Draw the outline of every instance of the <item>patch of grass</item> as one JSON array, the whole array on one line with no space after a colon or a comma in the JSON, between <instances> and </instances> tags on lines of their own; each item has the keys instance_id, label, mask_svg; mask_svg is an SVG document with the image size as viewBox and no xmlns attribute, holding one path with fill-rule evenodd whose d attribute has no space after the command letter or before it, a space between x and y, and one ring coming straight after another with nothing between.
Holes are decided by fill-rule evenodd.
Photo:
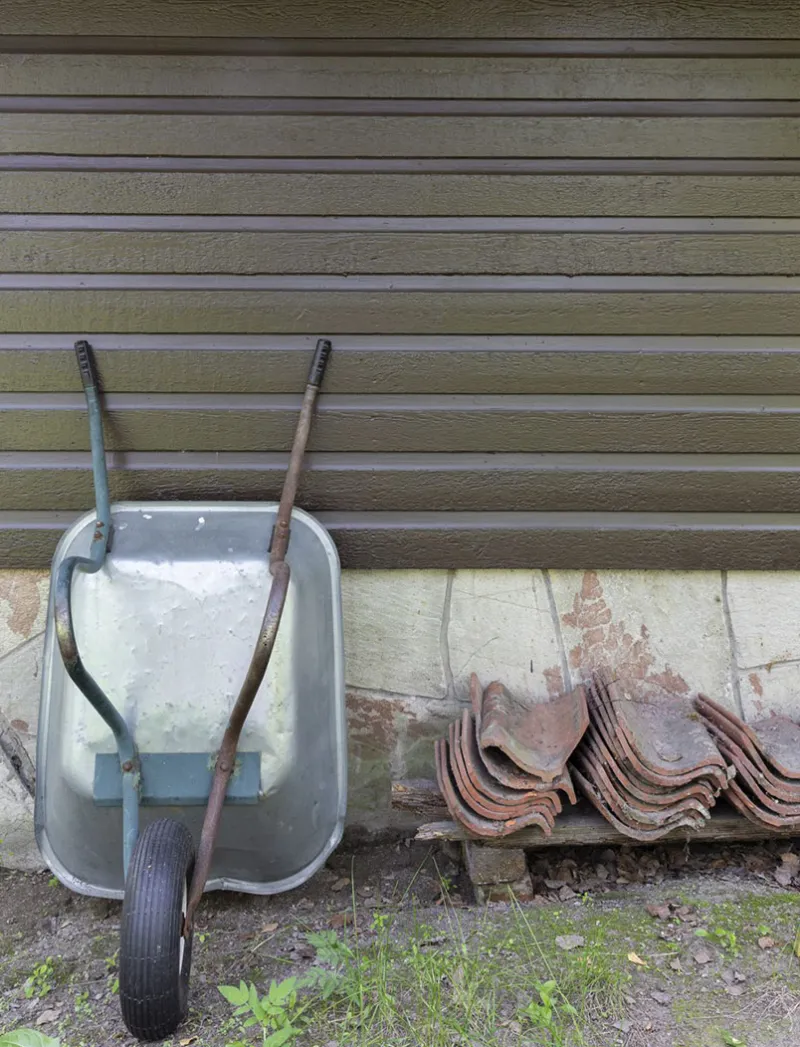
<instances>
[{"instance_id":1,"label":"patch of grass","mask_svg":"<svg viewBox=\"0 0 800 1047\"><path fill-rule=\"evenodd\" d=\"M366 925L361 914L354 911L353 923L340 934L329 931L306 936L316 953L316 964L296 981L286 979L274 988L278 994L291 982L287 1013L270 1017L268 1004L247 984L226 992L243 1022L254 1019L269 1047L280 1042L272 1037L285 1035L288 1041L302 1030L310 1044L334 1042L343 1047L452 1047L456 1044L479 1044L483 1047L510 1047L522 1041L567 1047L606 1042L601 1029L624 1014L624 991L631 978L625 959L634 922L615 915L607 921L594 905L568 911L510 905L502 910L490 909L464 920L459 910L448 903L445 884L443 905L437 915L422 922L414 912L395 916L377 911ZM570 953L556 948L555 936L573 932L582 934L585 945ZM271 1027L262 1019L280 1022Z\"/></svg>"},{"instance_id":2,"label":"patch of grass","mask_svg":"<svg viewBox=\"0 0 800 1047\"><path fill-rule=\"evenodd\" d=\"M740 945L765 933L764 928L768 928L773 936L793 938L800 913L800 895L787 892L777 892L769 895L750 895L716 904L696 903L698 910L709 924L724 927L737 936Z\"/></svg>"}]
</instances>

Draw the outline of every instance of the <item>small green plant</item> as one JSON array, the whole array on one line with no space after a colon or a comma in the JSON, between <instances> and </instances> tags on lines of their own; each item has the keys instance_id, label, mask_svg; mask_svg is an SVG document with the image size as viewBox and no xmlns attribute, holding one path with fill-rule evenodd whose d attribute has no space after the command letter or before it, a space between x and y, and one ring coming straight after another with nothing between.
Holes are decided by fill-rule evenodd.
<instances>
[{"instance_id":1,"label":"small green plant","mask_svg":"<svg viewBox=\"0 0 800 1047\"><path fill-rule=\"evenodd\" d=\"M298 1004L298 978L290 977L278 983L273 980L267 993L260 997L254 985L241 981L238 987L222 985L218 987L224 998L235 1007L234 1016L246 1019L241 1023L244 1030L259 1025L262 1031L262 1047L280 1047L297 1037L301 1031L301 1026L297 1024L306 1007ZM228 1047L249 1047L243 1039L232 1042Z\"/></svg>"},{"instance_id":2,"label":"small green plant","mask_svg":"<svg viewBox=\"0 0 800 1047\"><path fill-rule=\"evenodd\" d=\"M345 970L354 976L358 967L358 960L354 951L331 930L306 934L306 940L315 950L317 963L325 966L314 966L307 971L301 982L302 988L316 988L323 1000L328 1000L336 991L342 991L346 995L351 995L355 992L358 981L357 977L346 977ZM388 916L384 914L377 914L373 920L373 929L384 929Z\"/></svg>"},{"instance_id":3,"label":"small green plant","mask_svg":"<svg viewBox=\"0 0 800 1047\"><path fill-rule=\"evenodd\" d=\"M88 1015L92 1013L92 1007L89 1001L89 991L84 991L77 994L75 998L74 1005L75 1013L78 1015Z\"/></svg>"},{"instance_id":4,"label":"small green plant","mask_svg":"<svg viewBox=\"0 0 800 1047\"><path fill-rule=\"evenodd\" d=\"M723 927L716 927L710 932L704 929L697 929L694 934L698 937L709 939L715 941L718 946L729 953L734 956L740 955L736 933L731 930Z\"/></svg>"},{"instance_id":5,"label":"small green plant","mask_svg":"<svg viewBox=\"0 0 800 1047\"><path fill-rule=\"evenodd\" d=\"M53 987L54 965L52 957L48 957L45 961L36 966L23 984L23 992L26 999L43 998L51 992Z\"/></svg>"},{"instance_id":6,"label":"small green plant","mask_svg":"<svg viewBox=\"0 0 800 1047\"><path fill-rule=\"evenodd\" d=\"M547 1032L553 1044L561 1045L563 1041L560 1027L559 1016L575 1017L577 1013L576 1009L566 1001L558 987L556 980L552 979L544 983L536 982L535 986L539 999L533 1000L523 1009L519 1013L520 1019L526 1020L535 1027Z\"/></svg>"},{"instance_id":7,"label":"small green plant","mask_svg":"<svg viewBox=\"0 0 800 1047\"><path fill-rule=\"evenodd\" d=\"M730 1033L726 1031L721 1031L722 1042L728 1047L747 1047L746 1043L741 1039L734 1036Z\"/></svg>"},{"instance_id":8,"label":"small green plant","mask_svg":"<svg viewBox=\"0 0 800 1047\"><path fill-rule=\"evenodd\" d=\"M56 876L51 876L48 881L48 887L58 887L60 882Z\"/></svg>"}]
</instances>

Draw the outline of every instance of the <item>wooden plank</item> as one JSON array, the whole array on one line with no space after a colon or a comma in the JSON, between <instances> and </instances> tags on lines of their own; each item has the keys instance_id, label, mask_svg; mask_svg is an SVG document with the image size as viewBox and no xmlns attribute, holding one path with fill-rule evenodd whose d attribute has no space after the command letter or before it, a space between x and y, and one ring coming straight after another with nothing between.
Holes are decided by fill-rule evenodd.
<instances>
[{"instance_id":1,"label":"wooden plank","mask_svg":"<svg viewBox=\"0 0 800 1047\"><path fill-rule=\"evenodd\" d=\"M512 568L593 569L699 569L766 570L795 569L800 555L800 514L727 514L567 513L350 513L317 513L317 518L333 535L344 567L386 569L404 568L437 569ZM69 512L40 512L0 511L0 563L6 568L45 568L49 563L57 541L76 514Z\"/></svg>"},{"instance_id":2,"label":"wooden plank","mask_svg":"<svg viewBox=\"0 0 800 1047\"><path fill-rule=\"evenodd\" d=\"M307 455L298 496L299 504L311 511L512 511L533 508L539 511L625 511L634 505L641 512L800 512L800 455L653 455L395 454L318 454ZM114 500L254 500L279 498L287 461L286 455L265 453L132 452L122 457L110 456L110 485ZM21 510L79 510L94 502L90 455L86 452L0 452L0 505Z\"/></svg>"},{"instance_id":3,"label":"wooden plank","mask_svg":"<svg viewBox=\"0 0 800 1047\"><path fill-rule=\"evenodd\" d=\"M714 217L667 218L654 216L615 217L586 215L568 217L538 216L426 216L246 215L167 215L38 213L18 214L0 212L0 230L9 232L52 233L207 233L230 234L234 233L395 234L474 234L581 235L679 236L784 235L800 233L800 218Z\"/></svg>"},{"instance_id":4,"label":"wooden plank","mask_svg":"<svg viewBox=\"0 0 800 1047\"><path fill-rule=\"evenodd\" d=\"M390 98L498 98L693 99L796 99L798 91L798 57L685 57L641 59L637 57L527 57L430 55L426 56L236 55L181 56L98 54L3 54L0 38L0 95L109 95L249 97Z\"/></svg>"},{"instance_id":5,"label":"wooden plank","mask_svg":"<svg viewBox=\"0 0 800 1047\"><path fill-rule=\"evenodd\" d=\"M89 322L122 334L142 332L243 334L266 333L326 335L351 334L491 334L656 335L794 335L800 328L800 295L776 293L582 293L458 292L264 291L20 290L0 290L0 327L7 333L80 331Z\"/></svg>"},{"instance_id":6,"label":"wooden plank","mask_svg":"<svg viewBox=\"0 0 800 1047\"><path fill-rule=\"evenodd\" d=\"M509 836L489 840L481 838L483 845L503 848L522 847L629 845L644 846L648 845L623 835L583 800L575 808L568 807L556 821L553 833L549 838L536 828L523 829ZM393 808L411 814L420 822L416 838L425 841L443 840L466 841L478 839L451 820L436 781L423 779L394 781L391 788L391 803ZM669 840L744 841L792 835L792 828L776 831L749 821L723 801L712 810L711 819L696 831L677 830L668 836Z\"/></svg>"},{"instance_id":7,"label":"wooden plank","mask_svg":"<svg viewBox=\"0 0 800 1047\"><path fill-rule=\"evenodd\" d=\"M220 36L69 34L0 34L0 54L23 55L99 56L104 55L165 57L169 56L304 57L454 57L643 58L793 58L800 55L800 39L788 37L776 38L709 38L667 37L635 38L495 37L364 37Z\"/></svg>"},{"instance_id":8,"label":"wooden plank","mask_svg":"<svg viewBox=\"0 0 800 1047\"><path fill-rule=\"evenodd\" d=\"M797 118L800 114L800 104L797 100L609 99L520 99L364 98L274 97L118 96L96 95L47 96L10 94L0 96L0 113L7 114L83 116L87 115L219 117L264 117L287 116L324 118L328 117L523 118L701 118L761 118L774 117Z\"/></svg>"},{"instance_id":9,"label":"wooden plank","mask_svg":"<svg viewBox=\"0 0 800 1047\"><path fill-rule=\"evenodd\" d=\"M0 116L0 149L5 153L198 156L245 157L293 156L298 157L587 157L800 158L800 117L530 117L344 116L332 115L242 116L4 113Z\"/></svg>"},{"instance_id":10,"label":"wooden plank","mask_svg":"<svg viewBox=\"0 0 800 1047\"><path fill-rule=\"evenodd\" d=\"M343 564L365 568L411 567L420 569L513 568L548 567L555 569L588 570L602 568L639 570L656 569L722 569L765 570L794 569L800 552L800 517L792 515L660 514L634 513L602 514L542 514L519 512L515 513L320 514L320 520L334 534Z\"/></svg>"},{"instance_id":11,"label":"wooden plank","mask_svg":"<svg viewBox=\"0 0 800 1047\"><path fill-rule=\"evenodd\" d=\"M606 37L800 37L800 13L793 0L774 0L756 5L749 0L730 0L724 5L692 0L677 5L663 0L643 5L632 0L515 0L501 4L485 4L475 0L443 0L435 5L420 5L401 0L390 0L378 6L354 0L332 4L322 0L301 0L289 6L273 0L257 4L241 1L223 4L181 0L130 0L110 6L105 0L71 0L52 5L51 0L4 0L3 31L8 34L101 34L226 36L495 37Z\"/></svg>"},{"instance_id":12,"label":"wooden plank","mask_svg":"<svg viewBox=\"0 0 800 1047\"><path fill-rule=\"evenodd\" d=\"M800 276L775 275L595 274L464 274L457 273L415 274L243 274L170 273L166 274L68 273L51 272L46 274L0 273L0 291L72 291L235 292L379 293L412 294L416 293L461 294L511 293L535 295L571 294L640 294L797 295L800 291Z\"/></svg>"},{"instance_id":13,"label":"wooden plank","mask_svg":"<svg viewBox=\"0 0 800 1047\"><path fill-rule=\"evenodd\" d=\"M565 337L371 337L339 336L325 379L325 393L438 394L625 394L772 395L777 390L788 395L800 395L800 342L797 338ZM107 392L174 393L192 392L245 393L300 393L314 346L314 336L197 336L159 335L121 336L92 333L91 340ZM0 336L0 389L4 392L81 392L72 346L79 334Z\"/></svg>"},{"instance_id":14,"label":"wooden plank","mask_svg":"<svg viewBox=\"0 0 800 1047\"><path fill-rule=\"evenodd\" d=\"M800 178L790 175L737 176L721 174L680 175L660 174L636 176L614 175L481 174L277 173L209 173L112 171L0 171L0 197L7 212L50 213L56 200L59 211L78 214L311 215L584 215L590 207L592 214L614 216L647 215L671 217L706 215L788 217L796 214L800 188Z\"/></svg>"},{"instance_id":15,"label":"wooden plank","mask_svg":"<svg viewBox=\"0 0 800 1047\"><path fill-rule=\"evenodd\" d=\"M668 37L634 38L496 37L362 37L220 36L68 34L0 34L0 54L19 55L99 56L104 55L158 57L170 56L308 58L418 57L437 58L445 57L588 58L715 58L796 58L800 53L800 39L788 37L768 38L710 38Z\"/></svg>"},{"instance_id":16,"label":"wooden plank","mask_svg":"<svg viewBox=\"0 0 800 1047\"><path fill-rule=\"evenodd\" d=\"M530 396L355 396L324 394L320 400L309 448L333 452L475 452L560 453L625 452L730 454L734 453L800 453L800 397ZM109 449L125 451L221 451L288 450L293 435L300 398L292 395L148 394L109 394L105 399ZM0 446L5 450L89 450L84 398L77 393L52 394L6 394L0 398Z\"/></svg>"},{"instance_id":17,"label":"wooden plank","mask_svg":"<svg viewBox=\"0 0 800 1047\"><path fill-rule=\"evenodd\" d=\"M523 829L511 835L491 840L480 840L483 844L494 847L537 849L548 847L603 846L649 846L645 843L623 835L598 813L582 807L568 811L557 818L552 834L548 837L540 830L533 828ZM789 838L796 834L796 829L775 830L749 821L726 805L720 805L712 811L711 818L698 829L691 831L678 829L666 835L660 842L677 843L685 840L710 843L737 842L750 842L769 839ZM448 820L421 824L415 837L418 841L431 842L446 840L465 841L476 839L458 824Z\"/></svg>"},{"instance_id":18,"label":"wooden plank","mask_svg":"<svg viewBox=\"0 0 800 1047\"><path fill-rule=\"evenodd\" d=\"M677 157L411 157L340 157L235 156L192 154L179 155L36 153L0 154L0 171L57 172L75 171L88 172L236 173L349 174L361 175L394 174L506 175L609 176L762 176L797 176L800 172L800 158Z\"/></svg>"},{"instance_id":19,"label":"wooden plank","mask_svg":"<svg viewBox=\"0 0 800 1047\"><path fill-rule=\"evenodd\" d=\"M448 819L448 811L437 781L428 779L395 780L391 784L391 809L414 815L422 823L432 820L440 821Z\"/></svg>"},{"instance_id":20,"label":"wooden plank","mask_svg":"<svg viewBox=\"0 0 800 1047\"><path fill-rule=\"evenodd\" d=\"M800 235L770 234L719 235L522 233L414 232L184 232L4 231L0 236L0 270L11 272L173 273L496 273L743 274L800 273Z\"/></svg>"}]
</instances>

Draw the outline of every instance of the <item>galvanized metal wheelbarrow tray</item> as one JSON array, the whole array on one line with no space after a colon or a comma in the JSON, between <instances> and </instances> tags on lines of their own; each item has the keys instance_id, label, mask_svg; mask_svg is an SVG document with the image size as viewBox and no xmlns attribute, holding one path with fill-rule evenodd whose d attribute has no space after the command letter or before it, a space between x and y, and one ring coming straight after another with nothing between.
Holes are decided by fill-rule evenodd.
<instances>
[{"instance_id":1,"label":"galvanized metal wheelbarrow tray","mask_svg":"<svg viewBox=\"0 0 800 1047\"><path fill-rule=\"evenodd\" d=\"M121 1010L130 1031L144 1040L169 1036L185 1014L194 911L205 888L268 894L295 888L320 868L341 839L346 807L346 736L339 560L330 535L309 515L292 507L315 402L331 346L321 339L313 359L281 503L125 503L109 506L97 377L88 343L76 344L91 426L96 509L76 522L62 538L53 560L40 709L36 806L36 835L45 861L65 885L83 894L124 899L120 967Z\"/></svg>"}]
</instances>

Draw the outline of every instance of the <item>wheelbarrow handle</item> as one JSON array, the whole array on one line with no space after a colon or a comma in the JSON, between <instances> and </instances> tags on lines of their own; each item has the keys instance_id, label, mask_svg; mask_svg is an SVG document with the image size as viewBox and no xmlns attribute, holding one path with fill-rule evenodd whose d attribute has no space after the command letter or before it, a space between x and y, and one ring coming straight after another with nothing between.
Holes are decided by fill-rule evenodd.
<instances>
[{"instance_id":1,"label":"wheelbarrow handle","mask_svg":"<svg viewBox=\"0 0 800 1047\"><path fill-rule=\"evenodd\" d=\"M88 341L84 340L75 341L74 348L78 363L80 375L84 389L87 393L91 391L97 392L99 389L99 379L90 345Z\"/></svg>"},{"instance_id":2,"label":"wheelbarrow handle","mask_svg":"<svg viewBox=\"0 0 800 1047\"><path fill-rule=\"evenodd\" d=\"M126 873L138 832L138 804L139 760L133 736L125 720L86 667L81 658L74 626L72 603L72 580L77 570L88 574L97 573L104 564L111 537L112 524L99 389L99 379L92 348L87 340L79 340L74 345L86 401L89 420L96 515L88 556L71 556L62 561L56 575L54 587L53 610L56 640L68 676L102 718L114 735L121 766L123 790L123 860Z\"/></svg>"},{"instance_id":3,"label":"wheelbarrow handle","mask_svg":"<svg viewBox=\"0 0 800 1047\"><path fill-rule=\"evenodd\" d=\"M191 932L195 913L209 876L227 787L234 768L240 734L266 672L276 639L289 588L290 568L285 559L289 541L291 516L318 393L332 349L331 340L319 339L312 360L296 428L272 537L269 566L271 584L265 613L246 675L233 708L218 752L184 918L183 935L188 938Z\"/></svg>"},{"instance_id":4,"label":"wheelbarrow handle","mask_svg":"<svg viewBox=\"0 0 800 1047\"><path fill-rule=\"evenodd\" d=\"M321 386L324 375L332 350L332 344L330 340L326 339L318 339L308 378L307 385L318 388Z\"/></svg>"},{"instance_id":5,"label":"wheelbarrow handle","mask_svg":"<svg viewBox=\"0 0 800 1047\"><path fill-rule=\"evenodd\" d=\"M321 384L332 350L332 342L327 339L319 339L311 363L289 459L273 533L270 551L270 564L272 565L285 559L289 541L291 517L315 407Z\"/></svg>"}]
</instances>

